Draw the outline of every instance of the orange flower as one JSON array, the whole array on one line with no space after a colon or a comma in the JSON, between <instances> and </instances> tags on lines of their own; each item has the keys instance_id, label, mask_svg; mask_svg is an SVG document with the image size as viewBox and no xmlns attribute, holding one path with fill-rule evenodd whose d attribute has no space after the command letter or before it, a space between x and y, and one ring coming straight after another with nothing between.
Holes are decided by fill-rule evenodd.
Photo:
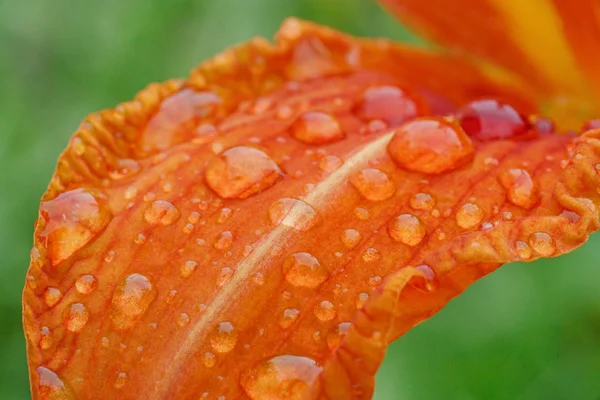
<instances>
[{"instance_id":1,"label":"orange flower","mask_svg":"<svg viewBox=\"0 0 600 400\"><path fill-rule=\"evenodd\" d=\"M553 122L538 113L549 113L562 133L595 114L600 78L593 66L590 37L598 38L592 13L580 14L564 0L526 2L486 0L461 7L461 20L446 12L445 3L386 0L390 8L436 38L454 44L461 54L419 50L386 41L351 38L324 27L292 19L285 21L273 45L260 38L224 52L194 70L189 79L150 85L131 101L89 116L75 133L42 200L23 303L33 399L364 399L372 396L375 375L389 343L437 311L471 283L507 262L558 256L578 247L598 228L600 129L577 134L554 134ZM579 31L547 32L561 17L567 27L578 17ZM529 25L531 9L541 24ZM463 56L461 50L472 50L475 57ZM592 8L591 0L577 5Z\"/></svg>"}]
</instances>

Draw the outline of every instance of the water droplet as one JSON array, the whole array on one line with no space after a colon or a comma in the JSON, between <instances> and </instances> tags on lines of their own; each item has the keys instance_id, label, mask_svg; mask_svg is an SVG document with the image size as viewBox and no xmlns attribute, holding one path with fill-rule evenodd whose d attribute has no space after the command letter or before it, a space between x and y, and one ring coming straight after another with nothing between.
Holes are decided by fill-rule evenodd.
<instances>
[{"instance_id":1,"label":"water droplet","mask_svg":"<svg viewBox=\"0 0 600 400\"><path fill-rule=\"evenodd\" d=\"M106 197L96 190L78 189L61 194L53 200L42 202L40 208L40 218L45 224L41 236L44 240L52 266L57 265L68 258L84 246L106 228L112 217Z\"/></svg>"},{"instance_id":2,"label":"water droplet","mask_svg":"<svg viewBox=\"0 0 600 400\"><path fill-rule=\"evenodd\" d=\"M186 313L181 313L177 319L177 323L180 327L184 327L188 325L190 321L189 315Z\"/></svg>"},{"instance_id":3,"label":"water droplet","mask_svg":"<svg viewBox=\"0 0 600 400\"><path fill-rule=\"evenodd\" d=\"M366 220L370 218L370 214L369 211L363 208L358 207L354 209L354 213L356 217L360 220Z\"/></svg>"},{"instance_id":4,"label":"water droplet","mask_svg":"<svg viewBox=\"0 0 600 400\"><path fill-rule=\"evenodd\" d=\"M223 268L222 268L216 282L217 286L220 287L222 286L233 276L234 272L231 268L225 267Z\"/></svg>"},{"instance_id":5,"label":"water droplet","mask_svg":"<svg viewBox=\"0 0 600 400\"><path fill-rule=\"evenodd\" d=\"M141 318L157 295L157 291L147 277L143 275L135 273L128 276L116 286L112 299L111 307L112 307L110 316L113 323L117 329L122 330L128 329L134 326Z\"/></svg>"},{"instance_id":6,"label":"water droplet","mask_svg":"<svg viewBox=\"0 0 600 400\"><path fill-rule=\"evenodd\" d=\"M464 203L461 207L457 212L455 217L457 223L461 228L468 229L472 228L479 225L483 219L484 215L482 210L474 203Z\"/></svg>"},{"instance_id":7,"label":"water droplet","mask_svg":"<svg viewBox=\"0 0 600 400\"><path fill-rule=\"evenodd\" d=\"M217 220L218 223L221 224L225 222L232 216L233 212L230 208L222 208L219 213Z\"/></svg>"},{"instance_id":8,"label":"water droplet","mask_svg":"<svg viewBox=\"0 0 600 400\"><path fill-rule=\"evenodd\" d=\"M51 287L47 287L44 292L44 300L47 306L50 307L54 307L62 298L62 292L57 288Z\"/></svg>"},{"instance_id":9,"label":"water droplet","mask_svg":"<svg viewBox=\"0 0 600 400\"><path fill-rule=\"evenodd\" d=\"M431 174L437 174L457 168L472 158L474 150L470 139L458 125L442 118L430 117L426 118L420 118L405 124L396 129L393 137L387 147L389 153L394 162L400 167L410 171Z\"/></svg>"},{"instance_id":10,"label":"water droplet","mask_svg":"<svg viewBox=\"0 0 600 400\"><path fill-rule=\"evenodd\" d=\"M287 257L283 265L283 270L286 280L293 285L299 287L315 288L322 284L326 280L329 275L329 271L323 266L319 262L313 255L305 252L299 252Z\"/></svg>"},{"instance_id":11,"label":"water droplet","mask_svg":"<svg viewBox=\"0 0 600 400\"><path fill-rule=\"evenodd\" d=\"M410 204L413 209L418 210L428 210L432 209L435 205L435 200L430 194L426 193L416 193L410 200Z\"/></svg>"},{"instance_id":12,"label":"water droplet","mask_svg":"<svg viewBox=\"0 0 600 400\"><path fill-rule=\"evenodd\" d=\"M254 279L255 283L259 285L263 285L265 282L264 274L260 273L262 272L258 272L254 275Z\"/></svg>"},{"instance_id":13,"label":"water droplet","mask_svg":"<svg viewBox=\"0 0 600 400\"><path fill-rule=\"evenodd\" d=\"M479 140L497 140L508 139L526 133L529 127L527 120L515 108L510 105L494 99L483 99L474 101L461 108L457 112L457 118L465 132L470 136Z\"/></svg>"},{"instance_id":14,"label":"water droplet","mask_svg":"<svg viewBox=\"0 0 600 400\"><path fill-rule=\"evenodd\" d=\"M40 398L44 400L74 400L75 397L70 387L69 387L60 379L56 373L49 369L39 365L36 370L39 379L38 384Z\"/></svg>"},{"instance_id":15,"label":"water droplet","mask_svg":"<svg viewBox=\"0 0 600 400\"><path fill-rule=\"evenodd\" d=\"M528 244L522 241L516 241L515 246L517 253L520 258L526 260L532 257L532 251Z\"/></svg>"},{"instance_id":16,"label":"water droplet","mask_svg":"<svg viewBox=\"0 0 600 400\"><path fill-rule=\"evenodd\" d=\"M380 253L377 249L373 248L367 248L362 255L363 262L364 261L369 263L378 261L381 257Z\"/></svg>"},{"instance_id":17,"label":"water droplet","mask_svg":"<svg viewBox=\"0 0 600 400\"><path fill-rule=\"evenodd\" d=\"M279 321L279 326L280 324L281 328L286 329L292 325L297 319L300 313L300 311L296 309L291 308L284 310L284 311Z\"/></svg>"},{"instance_id":18,"label":"water droplet","mask_svg":"<svg viewBox=\"0 0 600 400\"><path fill-rule=\"evenodd\" d=\"M87 323L89 318L89 311L83 304L79 303L73 303L69 308L66 317L65 323L68 330L75 333L81 332Z\"/></svg>"},{"instance_id":19,"label":"water droplet","mask_svg":"<svg viewBox=\"0 0 600 400\"><path fill-rule=\"evenodd\" d=\"M88 294L95 290L97 286L97 282L94 276L87 274L85 275L81 275L76 281L75 286L77 291L82 294Z\"/></svg>"},{"instance_id":20,"label":"water droplet","mask_svg":"<svg viewBox=\"0 0 600 400\"><path fill-rule=\"evenodd\" d=\"M138 189L136 186L132 185L125 190L124 195L123 195L126 200L131 200L135 198L138 194Z\"/></svg>"},{"instance_id":21,"label":"water droplet","mask_svg":"<svg viewBox=\"0 0 600 400\"><path fill-rule=\"evenodd\" d=\"M341 140L346 136L341 128L339 123L332 115L321 112L307 112L298 117L292 127L292 136L296 139L304 143L311 144L326 144Z\"/></svg>"},{"instance_id":22,"label":"water droplet","mask_svg":"<svg viewBox=\"0 0 600 400\"><path fill-rule=\"evenodd\" d=\"M210 142L215 139L218 133L217 129L214 125L206 123L201 123L195 130L195 135L192 139L192 143L199 145L203 145Z\"/></svg>"},{"instance_id":23,"label":"water droplet","mask_svg":"<svg viewBox=\"0 0 600 400\"><path fill-rule=\"evenodd\" d=\"M101 345L106 348L108 348L110 344L110 341L108 337L102 337L100 340Z\"/></svg>"},{"instance_id":24,"label":"water droplet","mask_svg":"<svg viewBox=\"0 0 600 400\"><path fill-rule=\"evenodd\" d=\"M401 214L391 221L388 227L388 231L390 235L395 241L403 243L409 246L415 246L421 243L426 234L426 230L423 224L416 216L409 214Z\"/></svg>"},{"instance_id":25,"label":"water droplet","mask_svg":"<svg viewBox=\"0 0 600 400\"><path fill-rule=\"evenodd\" d=\"M222 322L219 323L210 339L211 345L216 352L222 353L226 353L232 350L235 346L237 342L238 334L230 322Z\"/></svg>"},{"instance_id":26,"label":"water droplet","mask_svg":"<svg viewBox=\"0 0 600 400\"><path fill-rule=\"evenodd\" d=\"M145 243L146 239L146 236L144 234L140 233L138 233L135 238L134 241L136 244L141 244Z\"/></svg>"},{"instance_id":27,"label":"water droplet","mask_svg":"<svg viewBox=\"0 0 600 400\"><path fill-rule=\"evenodd\" d=\"M340 158L334 155L327 155L320 159L319 166L320 170L327 173L335 171L337 169L342 166L343 162Z\"/></svg>"},{"instance_id":28,"label":"water droplet","mask_svg":"<svg viewBox=\"0 0 600 400\"><path fill-rule=\"evenodd\" d=\"M600 129L600 119L592 119L587 121L582 125L581 130L581 132L585 132L589 130L596 129Z\"/></svg>"},{"instance_id":29,"label":"water droplet","mask_svg":"<svg viewBox=\"0 0 600 400\"><path fill-rule=\"evenodd\" d=\"M316 212L312 207L303 201L291 198L282 198L272 203L269 209L269 216L271 223L275 225L282 224L299 230L306 231L312 228L318 221Z\"/></svg>"},{"instance_id":30,"label":"water droplet","mask_svg":"<svg viewBox=\"0 0 600 400\"><path fill-rule=\"evenodd\" d=\"M394 195L396 188L395 183L390 179L386 173L380 170L372 168L367 168L362 170L351 178L351 182L356 189L369 201L380 201L388 199Z\"/></svg>"},{"instance_id":31,"label":"water droplet","mask_svg":"<svg viewBox=\"0 0 600 400\"><path fill-rule=\"evenodd\" d=\"M258 193L272 186L276 181L282 177L282 173L277 165L267 154L260 150L251 147L243 146L237 146L229 149L221 153L211 161L206 170L205 175L208 186L220 196L224 198L236 198L243 199Z\"/></svg>"},{"instance_id":32,"label":"water droplet","mask_svg":"<svg viewBox=\"0 0 600 400\"><path fill-rule=\"evenodd\" d=\"M555 253L556 249L554 241L551 236L547 233L543 232L534 232L529 238L529 243L533 250L541 256L545 257L549 257Z\"/></svg>"},{"instance_id":33,"label":"water droplet","mask_svg":"<svg viewBox=\"0 0 600 400\"><path fill-rule=\"evenodd\" d=\"M522 169L511 169L500 175L499 179L501 183L507 191L508 198L511 203L525 209L530 209L536 205L540 198L540 193L538 185L533 180L529 172Z\"/></svg>"},{"instance_id":34,"label":"water droplet","mask_svg":"<svg viewBox=\"0 0 600 400\"><path fill-rule=\"evenodd\" d=\"M216 358L214 354L210 352L206 352L203 357L203 361L204 365L208 368L212 368L216 363Z\"/></svg>"},{"instance_id":35,"label":"water droplet","mask_svg":"<svg viewBox=\"0 0 600 400\"><path fill-rule=\"evenodd\" d=\"M368 285L374 287L379 286L380 283L381 285L382 279L380 276L374 276L368 279Z\"/></svg>"},{"instance_id":36,"label":"water droplet","mask_svg":"<svg viewBox=\"0 0 600 400\"><path fill-rule=\"evenodd\" d=\"M336 315L336 311L332 303L326 300L324 300L317 305L314 309L314 313L317 318L322 321L328 321L333 319Z\"/></svg>"},{"instance_id":37,"label":"water droplet","mask_svg":"<svg viewBox=\"0 0 600 400\"><path fill-rule=\"evenodd\" d=\"M356 301L356 307L357 309L361 309L369 298L369 296L368 294L363 292L358 295Z\"/></svg>"},{"instance_id":38,"label":"water droplet","mask_svg":"<svg viewBox=\"0 0 600 400\"><path fill-rule=\"evenodd\" d=\"M352 325L350 322L342 322L331 332L328 333L327 338L327 342L330 349L333 349L339 345L343 337L347 334L350 329Z\"/></svg>"},{"instance_id":39,"label":"water droplet","mask_svg":"<svg viewBox=\"0 0 600 400\"><path fill-rule=\"evenodd\" d=\"M114 385L115 388L118 389L122 388L126 383L128 378L126 373L124 372L119 372L117 375Z\"/></svg>"},{"instance_id":40,"label":"water droplet","mask_svg":"<svg viewBox=\"0 0 600 400\"><path fill-rule=\"evenodd\" d=\"M53 336L52 332L48 327L44 326L40 329L40 337L39 344L41 349L48 349L52 346L53 342Z\"/></svg>"},{"instance_id":41,"label":"water droplet","mask_svg":"<svg viewBox=\"0 0 600 400\"><path fill-rule=\"evenodd\" d=\"M230 248L233 242L233 234L229 231L224 231L219 234L219 235L214 243L214 247L219 250L226 250Z\"/></svg>"},{"instance_id":42,"label":"water droplet","mask_svg":"<svg viewBox=\"0 0 600 400\"><path fill-rule=\"evenodd\" d=\"M201 214L195 211L192 211L188 217L188 222L192 224L196 224L200 219L201 218Z\"/></svg>"},{"instance_id":43,"label":"water droplet","mask_svg":"<svg viewBox=\"0 0 600 400\"><path fill-rule=\"evenodd\" d=\"M150 224L155 225L159 224L164 225L168 225L172 224L178 220L180 216L180 211L171 203L167 201L163 200L154 200L151 204L146 210L144 214L145 220Z\"/></svg>"},{"instance_id":44,"label":"water droplet","mask_svg":"<svg viewBox=\"0 0 600 400\"><path fill-rule=\"evenodd\" d=\"M373 120L382 120L390 124L396 125L408 120L427 113L427 107L424 101L396 86L379 86L367 89L363 94L363 98L356 111L358 116L364 119Z\"/></svg>"},{"instance_id":45,"label":"water droplet","mask_svg":"<svg viewBox=\"0 0 600 400\"><path fill-rule=\"evenodd\" d=\"M341 240L345 247L349 249L352 249L356 247L360 242L362 238L362 237L359 231L352 229L347 229L342 232L341 236Z\"/></svg>"},{"instance_id":46,"label":"water droplet","mask_svg":"<svg viewBox=\"0 0 600 400\"><path fill-rule=\"evenodd\" d=\"M182 264L180 268L180 273L183 278L188 278L195 270L198 265L197 261L189 260Z\"/></svg>"},{"instance_id":47,"label":"water droplet","mask_svg":"<svg viewBox=\"0 0 600 400\"><path fill-rule=\"evenodd\" d=\"M292 355L280 355L264 362L251 369L244 374L241 380L241 384L247 396L252 400L299 400L316 398L317 393L319 389L318 379L321 374L322 368L313 360L309 358Z\"/></svg>"}]
</instances>

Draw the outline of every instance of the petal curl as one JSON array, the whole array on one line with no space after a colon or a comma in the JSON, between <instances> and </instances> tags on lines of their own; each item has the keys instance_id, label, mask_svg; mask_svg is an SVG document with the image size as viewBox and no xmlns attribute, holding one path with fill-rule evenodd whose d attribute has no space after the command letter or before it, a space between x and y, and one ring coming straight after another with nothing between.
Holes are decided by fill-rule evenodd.
<instances>
[{"instance_id":1,"label":"petal curl","mask_svg":"<svg viewBox=\"0 0 600 400\"><path fill-rule=\"evenodd\" d=\"M190 79L151 85L130 102L86 118L72 139L42 200L23 303L33 399L94 399L101 392L106 399L195 399L206 394L209 398L366 399L372 395L375 374L388 344L417 323L429 317L473 282L506 262L556 256L581 245L598 226L599 178L595 165L600 161L600 129L576 137L533 132L520 140L472 141L458 165L446 172L427 174L399 168L386 149L400 124L424 113L443 114L476 97L495 95L526 107L532 104L522 83L451 56L424 52L378 40L356 40L313 24L290 20L284 24L273 46L260 38L221 54L192 72ZM451 119L436 119L440 123L455 124Z\"/></svg>"}]
</instances>

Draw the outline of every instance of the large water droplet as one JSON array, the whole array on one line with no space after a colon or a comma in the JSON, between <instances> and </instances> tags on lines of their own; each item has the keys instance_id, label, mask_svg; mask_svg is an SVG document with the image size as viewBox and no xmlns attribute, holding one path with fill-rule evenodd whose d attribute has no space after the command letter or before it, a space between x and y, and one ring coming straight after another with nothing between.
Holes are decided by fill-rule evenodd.
<instances>
[{"instance_id":1,"label":"large water droplet","mask_svg":"<svg viewBox=\"0 0 600 400\"><path fill-rule=\"evenodd\" d=\"M328 321L336 317L336 311L334 306L330 301L324 300L319 303L314 309L314 313L317 318L322 321Z\"/></svg>"},{"instance_id":2,"label":"large water droplet","mask_svg":"<svg viewBox=\"0 0 600 400\"><path fill-rule=\"evenodd\" d=\"M104 230L112 218L106 197L97 190L77 189L61 194L53 200L42 202L40 209L40 218L45 224L41 236L44 240L52 266L57 265L71 256Z\"/></svg>"},{"instance_id":3,"label":"large water droplet","mask_svg":"<svg viewBox=\"0 0 600 400\"><path fill-rule=\"evenodd\" d=\"M357 115L362 118L370 120L382 120L390 124L396 125L403 122L421 115L425 115L428 111L425 103L420 99L400 88L395 86L380 86L367 89L363 94L363 98L356 111Z\"/></svg>"},{"instance_id":4,"label":"large water droplet","mask_svg":"<svg viewBox=\"0 0 600 400\"><path fill-rule=\"evenodd\" d=\"M128 329L134 326L141 318L157 295L157 291L147 277L140 274L135 273L128 276L116 286L112 299L111 308L112 306L110 317L115 327L120 330Z\"/></svg>"},{"instance_id":5,"label":"large water droplet","mask_svg":"<svg viewBox=\"0 0 600 400\"><path fill-rule=\"evenodd\" d=\"M499 178L501 183L507 191L508 198L511 203L525 209L530 209L536 205L540 198L540 193L538 185L534 181L529 173L522 169L515 168L504 172Z\"/></svg>"},{"instance_id":6,"label":"large water droplet","mask_svg":"<svg viewBox=\"0 0 600 400\"><path fill-rule=\"evenodd\" d=\"M97 282L93 275L86 274L82 275L76 280L75 285L77 291L82 294L88 294L95 290L97 286Z\"/></svg>"},{"instance_id":7,"label":"large water droplet","mask_svg":"<svg viewBox=\"0 0 600 400\"><path fill-rule=\"evenodd\" d=\"M247 396L253 400L299 400L312 399L319 391L318 377L320 376L322 369L315 361L309 358L292 355L280 355L262 363L246 372L242 377L241 384Z\"/></svg>"},{"instance_id":8,"label":"large water droplet","mask_svg":"<svg viewBox=\"0 0 600 400\"><path fill-rule=\"evenodd\" d=\"M318 221L316 212L312 207L303 201L291 198L282 198L272 203L269 209L269 217L272 224L276 225L281 224L300 230L305 231L311 229Z\"/></svg>"},{"instance_id":9,"label":"large water droplet","mask_svg":"<svg viewBox=\"0 0 600 400\"><path fill-rule=\"evenodd\" d=\"M472 228L479 225L483 219L484 215L480 207L473 203L464 203L457 212L455 218L457 223L461 228L468 229Z\"/></svg>"},{"instance_id":10,"label":"large water droplet","mask_svg":"<svg viewBox=\"0 0 600 400\"><path fill-rule=\"evenodd\" d=\"M360 171L351 178L351 182L356 189L369 201L382 201L388 199L394 195L396 188L395 183L390 179L386 173L378 169L372 168L367 168Z\"/></svg>"},{"instance_id":11,"label":"large water droplet","mask_svg":"<svg viewBox=\"0 0 600 400\"><path fill-rule=\"evenodd\" d=\"M220 353L227 353L232 350L235 346L237 342L238 334L230 322L221 322L215 329L210 339L210 343L214 350Z\"/></svg>"},{"instance_id":12,"label":"large water droplet","mask_svg":"<svg viewBox=\"0 0 600 400\"><path fill-rule=\"evenodd\" d=\"M167 201L163 200L154 200L151 204L146 210L144 214L144 217L147 222L153 225L161 224L162 225L168 225L172 224L178 220L180 216L180 211L171 203Z\"/></svg>"},{"instance_id":13,"label":"large water droplet","mask_svg":"<svg viewBox=\"0 0 600 400\"><path fill-rule=\"evenodd\" d=\"M520 114L515 108L510 105L494 99L484 99L474 101L461 108L457 112L457 118L465 132L470 136L479 140L498 140L511 138L526 133L530 126L525 117Z\"/></svg>"},{"instance_id":14,"label":"large water droplet","mask_svg":"<svg viewBox=\"0 0 600 400\"><path fill-rule=\"evenodd\" d=\"M236 198L243 199L258 193L272 186L276 181L282 177L282 173L276 163L264 152L255 148L244 146L237 146L229 149L221 153L211 161L206 170L205 175L208 186L220 196L224 198Z\"/></svg>"},{"instance_id":15,"label":"large water droplet","mask_svg":"<svg viewBox=\"0 0 600 400\"><path fill-rule=\"evenodd\" d=\"M41 399L46 400L74 400L75 397L71 389L60 379L56 373L45 367L41 366L36 368L36 371L39 378L38 386Z\"/></svg>"},{"instance_id":16,"label":"large water droplet","mask_svg":"<svg viewBox=\"0 0 600 400\"><path fill-rule=\"evenodd\" d=\"M322 144L331 143L343 139L345 135L340 126L339 122L332 115L321 112L307 112L298 117L292 127L292 136L296 139L304 143L311 144Z\"/></svg>"},{"instance_id":17,"label":"large water droplet","mask_svg":"<svg viewBox=\"0 0 600 400\"><path fill-rule=\"evenodd\" d=\"M553 239L548 233L542 232L534 232L529 238L529 243L533 250L541 256L548 257L554 254L556 250L556 247Z\"/></svg>"},{"instance_id":18,"label":"large water droplet","mask_svg":"<svg viewBox=\"0 0 600 400\"><path fill-rule=\"evenodd\" d=\"M388 231L390 235L395 241L403 243L409 246L416 246L422 241L426 233L425 225L415 216L410 214L401 214L391 221L388 227Z\"/></svg>"},{"instance_id":19,"label":"large water droplet","mask_svg":"<svg viewBox=\"0 0 600 400\"><path fill-rule=\"evenodd\" d=\"M287 257L283 265L283 270L286 280L294 286L313 288L317 287L325 281L329 275L329 271L323 266L319 262L313 255L305 252L300 252Z\"/></svg>"},{"instance_id":20,"label":"large water droplet","mask_svg":"<svg viewBox=\"0 0 600 400\"><path fill-rule=\"evenodd\" d=\"M67 329L72 332L81 332L87 323L90 315L89 311L83 304L79 303L73 303L69 308L66 315L65 322Z\"/></svg>"},{"instance_id":21,"label":"large water droplet","mask_svg":"<svg viewBox=\"0 0 600 400\"><path fill-rule=\"evenodd\" d=\"M387 147L389 153L395 163L402 168L411 171L432 174L436 174L455 169L472 158L474 152L471 140L459 126L442 118L432 117L427 117L408 122L396 129L393 137Z\"/></svg>"}]
</instances>

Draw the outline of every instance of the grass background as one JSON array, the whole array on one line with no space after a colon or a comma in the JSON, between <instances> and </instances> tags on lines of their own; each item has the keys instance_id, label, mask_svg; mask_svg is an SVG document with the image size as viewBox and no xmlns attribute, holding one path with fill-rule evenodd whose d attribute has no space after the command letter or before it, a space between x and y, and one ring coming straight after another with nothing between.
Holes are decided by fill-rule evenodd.
<instances>
[{"instance_id":1,"label":"grass background","mask_svg":"<svg viewBox=\"0 0 600 400\"><path fill-rule=\"evenodd\" d=\"M356 35L381 36L410 41L414 38L369 0L123 0L86 1L64 0L0 0L0 391L0 400L29 399L25 350L21 324L20 297L32 241L32 230L40 197L49 180L57 158L81 119L88 113L127 100L148 83L186 74L194 65L226 47L255 35L272 36L283 18L291 15L323 23ZM507 266L473 286L432 319L418 326L392 346L378 377L376 400L405 399L431 400L510 399L600 399L600 296L599 239L597 235L583 248L559 259Z\"/></svg>"}]
</instances>

